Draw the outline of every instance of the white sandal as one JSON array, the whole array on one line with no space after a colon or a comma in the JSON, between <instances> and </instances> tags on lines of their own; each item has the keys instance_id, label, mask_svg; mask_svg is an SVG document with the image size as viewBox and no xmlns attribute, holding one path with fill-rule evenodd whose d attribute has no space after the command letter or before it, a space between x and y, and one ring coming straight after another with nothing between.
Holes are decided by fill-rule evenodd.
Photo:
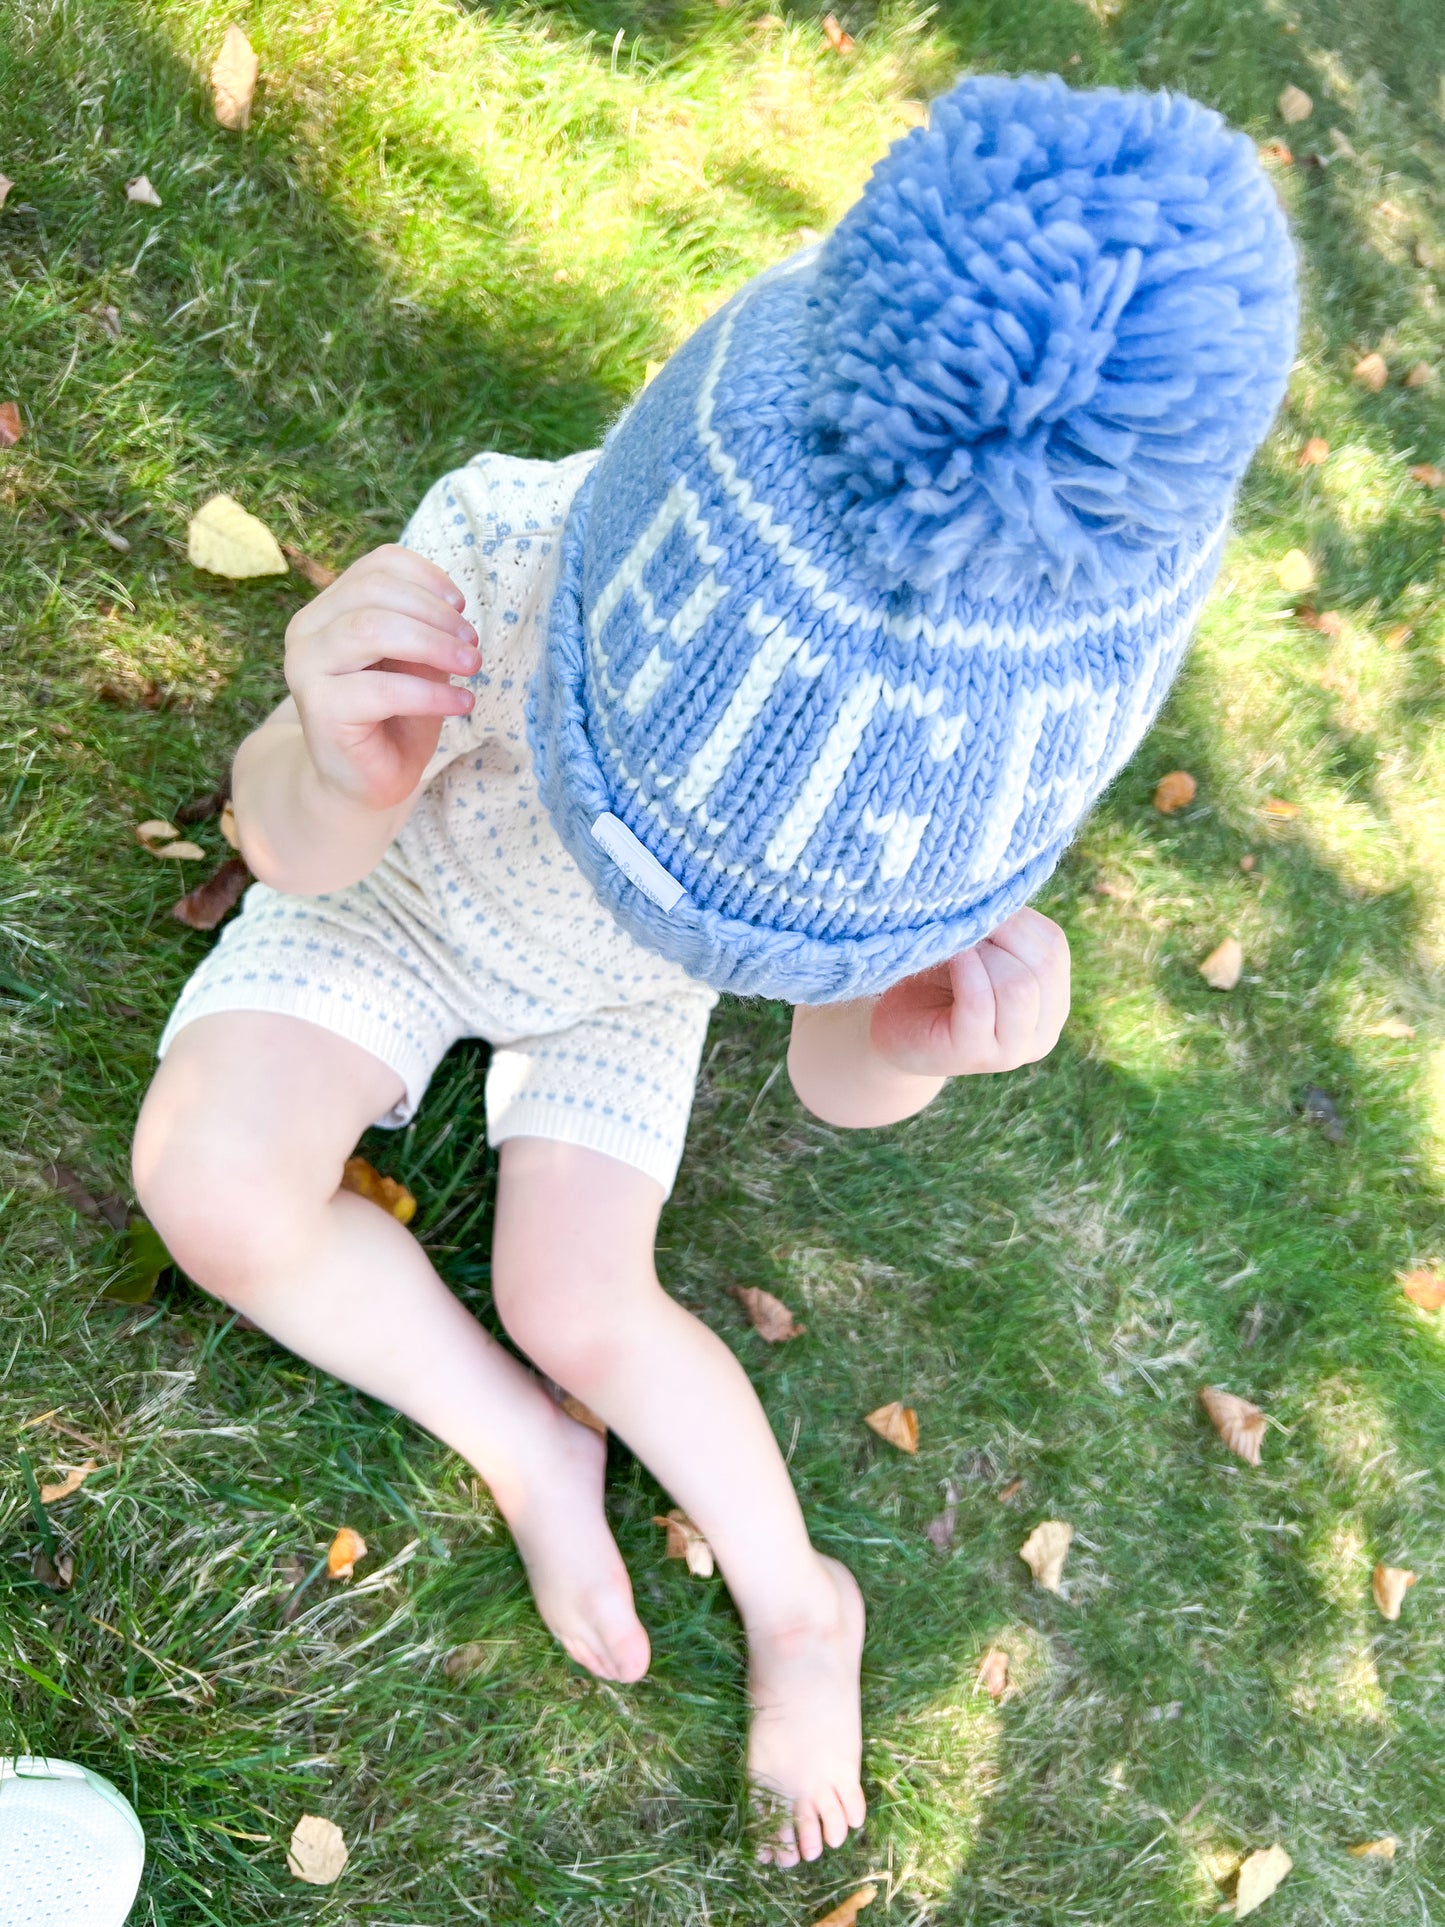
<instances>
[{"instance_id":1,"label":"white sandal","mask_svg":"<svg viewBox=\"0 0 1445 1927\"><path fill-rule=\"evenodd\" d=\"M0 1919L5 1927L125 1927L144 1866L145 1844L141 1825L127 1800L103 1777L79 1765L53 1758L0 1758Z\"/></svg>"}]
</instances>

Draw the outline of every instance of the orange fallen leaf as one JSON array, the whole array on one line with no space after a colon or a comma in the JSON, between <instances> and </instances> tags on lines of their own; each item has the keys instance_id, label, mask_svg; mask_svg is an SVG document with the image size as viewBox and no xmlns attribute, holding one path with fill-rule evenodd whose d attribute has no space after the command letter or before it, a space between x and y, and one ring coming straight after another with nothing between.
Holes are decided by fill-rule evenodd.
<instances>
[{"instance_id":1,"label":"orange fallen leaf","mask_svg":"<svg viewBox=\"0 0 1445 1927\"><path fill-rule=\"evenodd\" d=\"M997 1493L997 1502L1002 1503L1010 1503L1024 1490L1025 1480L1020 1477L1010 1481Z\"/></svg>"},{"instance_id":2,"label":"orange fallen leaf","mask_svg":"<svg viewBox=\"0 0 1445 1927\"><path fill-rule=\"evenodd\" d=\"M332 1885L345 1869L349 1856L343 1833L331 1820L305 1814L297 1823L291 1835L287 1859L288 1868L294 1877L308 1884Z\"/></svg>"},{"instance_id":3,"label":"orange fallen leaf","mask_svg":"<svg viewBox=\"0 0 1445 1927\"><path fill-rule=\"evenodd\" d=\"M912 1454L917 1453L919 1434L917 1415L914 1409L895 1401L876 1409L865 1416L865 1423L880 1436L901 1451Z\"/></svg>"},{"instance_id":4,"label":"orange fallen leaf","mask_svg":"<svg viewBox=\"0 0 1445 1927\"><path fill-rule=\"evenodd\" d=\"M0 446L13 446L21 440L25 431L18 403L12 400L8 400L0 404Z\"/></svg>"},{"instance_id":5,"label":"orange fallen leaf","mask_svg":"<svg viewBox=\"0 0 1445 1927\"><path fill-rule=\"evenodd\" d=\"M1349 1847L1347 1850L1351 1857L1362 1858L1374 1858L1392 1861L1396 1856L1398 1842L1395 1836L1387 1835L1375 1840L1368 1841Z\"/></svg>"},{"instance_id":6,"label":"orange fallen leaf","mask_svg":"<svg viewBox=\"0 0 1445 1927\"><path fill-rule=\"evenodd\" d=\"M1301 469L1323 464L1328 457L1330 450L1329 441L1317 436L1309 439L1302 448L1298 458L1298 465Z\"/></svg>"},{"instance_id":7,"label":"orange fallen leaf","mask_svg":"<svg viewBox=\"0 0 1445 1927\"><path fill-rule=\"evenodd\" d=\"M1002 1698L1007 1688L1009 1661L1007 1653L1001 1648L991 1647L983 1655L976 1675L975 1689L985 1691L995 1702Z\"/></svg>"},{"instance_id":8,"label":"orange fallen leaf","mask_svg":"<svg viewBox=\"0 0 1445 1927\"><path fill-rule=\"evenodd\" d=\"M126 183L125 194L128 201L139 204L159 208L162 204L161 198L153 186L145 175L139 175Z\"/></svg>"},{"instance_id":9,"label":"orange fallen leaf","mask_svg":"<svg viewBox=\"0 0 1445 1927\"><path fill-rule=\"evenodd\" d=\"M875 1884L867 1884L814 1923L814 1927L853 1927L860 1911L870 1905L877 1896L879 1889Z\"/></svg>"},{"instance_id":10,"label":"orange fallen leaf","mask_svg":"<svg viewBox=\"0 0 1445 1927\"><path fill-rule=\"evenodd\" d=\"M1423 360L1414 364L1405 376L1405 387L1413 389L1423 388L1431 384L1435 376L1435 370L1431 364Z\"/></svg>"},{"instance_id":11,"label":"orange fallen leaf","mask_svg":"<svg viewBox=\"0 0 1445 1927\"><path fill-rule=\"evenodd\" d=\"M1265 165L1292 166L1294 157L1289 147L1282 139L1272 138L1259 144L1257 151L1261 162Z\"/></svg>"},{"instance_id":12,"label":"orange fallen leaf","mask_svg":"<svg viewBox=\"0 0 1445 1927\"><path fill-rule=\"evenodd\" d=\"M675 1507L665 1516L654 1515L652 1522L666 1530L665 1557L684 1560L691 1575L702 1578L711 1577L715 1569L714 1557L710 1546L703 1535L683 1511Z\"/></svg>"},{"instance_id":13,"label":"orange fallen leaf","mask_svg":"<svg viewBox=\"0 0 1445 1927\"><path fill-rule=\"evenodd\" d=\"M208 931L216 927L235 906L244 892L250 879L249 867L241 857L230 857L211 876L184 895L172 907L171 916L196 930Z\"/></svg>"},{"instance_id":14,"label":"orange fallen leaf","mask_svg":"<svg viewBox=\"0 0 1445 1927\"><path fill-rule=\"evenodd\" d=\"M1019 1556L1029 1567L1037 1584L1043 1589L1056 1593L1060 1592L1062 1571L1074 1533L1073 1527L1065 1521L1047 1520L1036 1526L1019 1550Z\"/></svg>"},{"instance_id":15,"label":"orange fallen leaf","mask_svg":"<svg viewBox=\"0 0 1445 1927\"><path fill-rule=\"evenodd\" d=\"M353 1193L379 1206L403 1224L410 1223L416 1212L416 1200L399 1181L383 1176L364 1158L355 1156L345 1161L340 1188Z\"/></svg>"},{"instance_id":16,"label":"orange fallen leaf","mask_svg":"<svg viewBox=\"0 0 1445 1927\"><path fill-rule=\"evenodd\" d=\"M1372 1592L1381 1616L1390 1621L1398 1620L1406 1592L1417 1583L1417 1576L1413 1571L1391 1567L1381 1563L1376 1566L1372 1575Z\"/></svg>"},{"instance_id":17,"label":"orange fallen leaf","mask_svg":"<svg viewBox=\"0 0 1445 1927\"><path fill-rule=\"evenodd\" d=\"M608 1428L602 1419L580 1400L570 1393L563 1393L561 1400L561 1407L572 1419L605 1438Z\"/></svg>"},{"instance_id":18,"label":"orange fallen leaf","mask_svg":"<svg viewBox=\"0 0 1445 1927\"><path fill-rule=\"evenodd\" d=\"M1426 1312L1435 1312L1445 1308L1445 1271L1432 1267L1415 1269L1399 1275L1399 1282L1405 1296Z\"/></svg>"},{"instance_id":19,"label":"orange fallen leaf","mask_svg":"<svg viewBox=\"0 0 1445 1927\"><path fill-rule=\"evenodd\" d=\"M1199 1399L1225 1446L1252 1466L1260 1465L1262 1441L1267 1427L1266 1414L1250 1402L1219 1387L1207 1386L1199 1389Z\"/></svg>"},{"instance_id":20,"label":"orange fallen leaf","mask_svg":"<svg viewBox=\"0 0 1445 1927\"><path fill-rule=\"evenodd\" d=\"M1253 1912L1273 1894L1294 1865L1291 1856L1280 1846L1276 1844L1250 1854L1241 1865L1235 1900L1235 1917L1240 1919Z\"/></svg>"},{"instance_id":21,"label":"orange fallen leaf","mask_svg":"<svg viewBox=\"0 0 1445 1927\"><path fill-rule=\"evenodd\" d=\"M1175 770L1162 777L1156 786L1153 796L1153 806L1162 814L1173 814L1193 801L1197 793L1197 782L1188 771Z\"/></svg>"},{"instance_id":22,"label":"orange fallen leaf","mask_svg":"<svg viewBox=\"0 0 1445 1927\"><path fill-rule=\"evenodd\" d=\"M355 1565L367 1555L368 1548L362 1536L351 1528L343 1526L336 1534L328 1550L326 1568L328 1577L334 1580L343 1581L349 1580L353 1575Z\"/></svg>"},{"instance_id":23,"label":"orange fallen leaf","mask_svg":"<svg viewBox=\"0 0 1445 1927\"><path fill-rule=\"evenodd\" d=\"M1276 576L1282 588L1292 596L1302 595L1314 585L1316 576L1314 564L1306 552L1298 548L1291 548L1276 564Z\"/></svg>"},{"instance_id":24,"label":"orange fallen leaf","mask_svg":"<svg viewBox=\"0 0 1445 1927\"><path fill-rule=\"evenodd\" d=\"M841 25L835 15L829 13L822 22L823 32L830 46L837 53L844 56L853 53L855 46L855 41Z\"/></svg>"},{"instance_id":25,"label":"orange fallen leaf","mask_svg":"<svg viewBox=\"0 0 1445 1927\"><path fill-rule=\"evenodd\" d=\"M1296 606L1295 618L1303 627L1333 638L1342 634L1345 626L1343 615L1335 610L1318 611L1312 603L1303 602Z\"/></svg>"},{"instance_id":26,"label":"orange fallen leaf","mask_svg":"<svg viewBox=\"0 0 1445 1927\"><path fill-rule=\"evenodd\" d=\"M1227 937L1198 966L1199 972L1209 986L1220 991L1230 991L1238 985L1243 971L1244 955L1240 942L1235 937Z\"/></svg>"},{"instance_id":27,"label":"orange fallen leaf","mask_svg":"<svg viewBox=\"0 0 1445 1927\"><path fill-rule=\"evenodd\" d=\"M1299 814L1299 806L1293 802L1271 796L1264 803L1263 810L1266 815L1277 820L1286 821L1295 819Z\"/></svg>"},{"instance_id":28,"label":"orange fallen leaf","mask_svg":"<svg viewBox=\"0 0 1445 1927\"><path fill-rule=\"evenodd\" d=\"M1361 357L1354 366L1352 373L1355 381L1370 392L1380 393L1388 382L1389 374L1388 364L1383 356L1377 352L1371 352Z\"/></svg>"},{"instance_id":29,"label":"orange fallen leaf","mask_svg":"<svg viewBox=\"0 0 1445 1927\"><path fill-rule=\"evenodd\" d=\"M48 1505L62 1501L80 1489L90 1475L100 1469L96 1461L88 1460L82 1465L71 1469L59 1483L41 1486L40 1497L43 1504Z\"/></svg>"},{"instance_id":30,"label":"orange fallen leaf","mask_svg":"<svg viewBox=\"0 0 1445 1927\"><path fill-rule=\"evenodd\" d=\"M1410 639L1414 631L1409 623L1400 622L1393 625L1382 634L1381 641L1389 649L1397 649Z\"/></svg>"},{"instance_id":31,"label":"orange fallen leaf","mask_svg":"<svg viewBox=\"0 0 1445 1927\"><path fill-rule=\"evenodd\" d=\"M219 52L210 71L215 119L222 128L231 131L243 131L249 127L253 97L259 69L258 59L245 33L238 25L232 24L227 29Z\"/></svg>"},{"instance_id":32,"label":"orange fallen leaf","mask_svg":"<svg viewBox=\"0 0 1445 1927\"><path fill-rule=\"evenodd\" d=\"M1286 124L1297 124L1309 118L1313 111L1313 100L1309 94L1294 84L1288 84L1277 98L1278 111Z\"/></svg>"},{"instance_id":33,"label":"orange fallen leaf","mask_svg":"<svg viewBox=\"0 0 1445 1927\"><path fill-rule=\"evenodd\" d=\"M310 585L319 590L330 587L338 578L338 571L304 552L290 545L283 544L282 549L293 570L302 576Z\"/></svg>"},{"instance_id":34,"label":"orange fallen leaf","mask_svg":"<svg viewBox=\"0 0 1445 1927\"><path fill-rule=\"evenodd\" d=\"M742 1305L753 1328L768 1343L780 1343L805 1333L806 1327L795 1322L791 1310L774 1295L759 1287L734 1287L734 1295Z\"/></svg>"},{"instance_id":35,"label":"orange fallen leaf","mask_svg":"<svg viewBox=\"0 0 1445 1927\"><path fill-rule=\"evenodd\" d=\"M1432 490L1445 487L1445 472L1435 464L1423 463L1410 466L1408 473L1411 479Z\"/></svg>"}]
</instances>

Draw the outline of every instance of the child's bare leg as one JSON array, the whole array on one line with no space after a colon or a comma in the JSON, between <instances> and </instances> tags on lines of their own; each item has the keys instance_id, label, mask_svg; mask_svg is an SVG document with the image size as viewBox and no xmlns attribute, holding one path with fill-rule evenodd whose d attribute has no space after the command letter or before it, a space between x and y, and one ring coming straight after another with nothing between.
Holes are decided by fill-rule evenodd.
<instances>
[{"instance_id":1,"label":"child's bare leg","mask_svg":"<svg viewBox=\"0 0 1445 1927\"><path fill-rule=\"evenodd\" d=\"M401 1097L400 1080L371 1054L305 1021L266 1013L233 1013L200 1018L179 1032L149 1092L137 1128L134 1161L138 1196L183 1270L301 1356L401 1410L458 1451L484 1477L513 1532L543 1618L574 1658L603 1676L634 1680L647 1670L649 1647L601 1503L604 1446L596 1436L563 1415L528 1371L487 1335L441 1281L412 1235L375 1205L337 1189L342 1167L362 1130Z\"/></svg>"},{"instance_id":2,"label":"child's bare leg","mask_svg":"<svg viewBox=\"0 0 1445 1927\"><path fill-rule=\"evenodd\" d=\"M599 1153L539 1139L517 1138L502 1146L493 1269L497 1308L512 1337L539 1365L596 1411L634 1451L706 1535L746 1626L755 1711L748 1763L755 1779L785 1801L793 1820L783 1823L771 1855L782 1865L813 1858L863 1821L857 1676L864 1628L861 1596L846 1569L814 1552L777 1443L745 1373L722 1341L663 1292L654 1273L653 1244L662 1194L651 1178Z\"/></svg>"}]
</instances>

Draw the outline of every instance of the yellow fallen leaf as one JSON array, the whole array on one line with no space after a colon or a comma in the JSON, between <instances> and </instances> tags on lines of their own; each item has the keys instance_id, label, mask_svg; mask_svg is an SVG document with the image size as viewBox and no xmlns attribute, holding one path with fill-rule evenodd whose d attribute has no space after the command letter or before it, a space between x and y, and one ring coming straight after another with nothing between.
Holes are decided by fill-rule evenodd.
<instances>
[{"instance_id":1,"label":"yellow fallen leaf","mask_svg":"<svg viewBox=\"0 0 1445 1927\"><path fill-rule=\"evenodd\" d=\"M1314 104L1310 95L1293 83L1285 87L1278 97L1277 105L1281 118L1289 125L1298 124L1311 116Z\"/></svg>"},{"instance_id":2,"label":"yellow fallen leaf","mask_svg":"<svg viewBox=\"0 0 1445 1927\"><path fill-rule=\"evenodd\" d=\"M231 579L244 579L263 575L287 573L288 563L278 543L267 527L226 493L211 497L191 519L188 529L188 557L194 566Z\"/></svg>"},{"instance_id":3,"label":"yellow fallen leaf","mask_svg":"<svg viewBox=\"0 0 1445 1927\"><path fill-rule=\"evenodd\" d=\"M1416 1269L1400 1274L1398 1280L1405 1296L1420 1308L1428 1312L1435 1312L1445 1308L1445 1270L1430 1267Z\"/></svg>"},{"instance_id":4,"label":"yellow fallen leaf","mask_svg":"<svg viewBox=\"0 0 1445 1927\"><path fill-rule=\"evenodd\" d=\"M227 29L210 75L216 121L223 129L241 131L249 127L254 90L259 70L258 59L245 33L238 25L232 24Z\"/></svg>"},{"instance_id":5,"label":"yellow fallen leaf","mask_svg":"<svg viewBox=\"0 0 1445 1927\"><path fill-rule=\"evenodd\" d=\"M918 1447L919 1431L916 1410L895 1401L876 1409L865 1416L865 1423L886 1441L905 1453L916 1454Z\"/></svg>"},{"instance_id":6,"label":"yellow fallen leaf","mask_svg":"<svg viewBox=\"0 0 1445 1927\"><path fill-rule=\"evenodd\" d=\"M564 1393L561 1399L562 1409L575 1421L605 1438L608 1428L602 1419L580 1400L570 1393Z\"/></svg>"},{"instance_id":7,"label":"yellow fallen leaf","mask_svg":"<svg viewBox=\"0 0 1445 1927\"><path fill-rule=\"evenodd\" d=\"M2 174L0 174L0 209L3 209L8 194L14 183Z\"/></svg>"},{"instance_id":8,"label":"yellow fallen leaf","mask_svg":"<svg viewBox=\"0 0 1445 1927\"><path fill-rule=\"evenodd\" d=\"M333 1884L345 1869L349 1856L343 1833L331 1820L304 1814L292 1831L287 1859L288 1870L300 1881L318 1886Z\"/></svg>"},{"instance_id":9,"label":"yellow fallen leaf","mask_svg":"<svg viewBox=\"0 0 1445 1927\"><path fill-rule=\"evenodd\" d=\"M1420 360L1410 368L1404 379L1406 388L1416 389L1428 386L1433 382L1436 372L1430 363Z\"/></svg>"},{"instance_id":10,"label":"yellow fallen leaf","mask_svg":"<svg viewBox=\"0 0 1445 1927\"><path fill-rule=\"evenodd\" d=\"M1153 797L1153 804L1156 810L1166 815L1174 813L1190 804L1197 794L1197 782L1189 772L1176 769L1162 777L1156 786Z\"/></svg>"},{"instance_id":11,"label":"yellow fallen leaf","mask_svg":"<svg viewBox=\"0 0 1445 1927\"><path fill-rule=\"evenodd\" d=\"M125 193L128 201L157 208L162 205L161 197L145 175L139 175L126 183Z\"/></svg>"},{"instance_id":12,"label":"yellow fallen leaf","mask_svg":"<svg viewBox=\"0 0 1445 1927\"><path fill-rule=\"evenodd\" d=\"M1220 991L1229 991L1237 986L1242 975L1244 955L1240 942L1235 937L1227 937L1197 966L1208 986Z\"/></svg>"},{"instance_id":13,"label":"yellow fallen leaf","mask_svg":"<svg viewBox=\"0 0 1445 1927\"><path fill-rule=\"evenodd\" d=\"M1043 1589L1056 1593L1060 1592L1062 1571L1074 1533L1073 1527L1067 1522L1048 1520L1035 1527L1019 1551L1019 1556L1029 1567L1037 1584Z\"/></svg>"},{"instance_id":14,"label":"yellow fallen leaf","mask_svg":"<svg viewBox=\"0 0 1445 1927\"><path fill-rule=\"evenodd\" d=\"M151 854L159 858L194 861L203 859L206 853L201 847L188 840L175 840L159 844L146 844Z\"/></svg>"},{"instance_id":15,"label":"yellow fallen leaf","mask_svg":"<svg viewBox=\"0 0 1445 1927\"><path fill-rule=\"evenodd\" d=\"M343 1526L336 1534L328 1550L326 1566L328 1577L334 1580L345 1581L352 1577L355 1565L367 1555L368 1548L362 1536L351 1528Z\"/></svg>"},{"instance_id":16,"label":"yellow fallen leaf","mask_svg":"<svg viewBox=\"0 0 1445 1927\"><path fill-rule=\"evenodd\" d=\"M853 1927L859 1912L871 1904L877 1896L879 1889L875 1884L867 1884L814 1923L814 1927Z\"/></svg>"},{"instance_id":17,"label":"yellow fallen leaf","mask_svg":"<svg viewBox=\"0 0 1445 1927\"><path fill-rule=\"evenodd\" d=\"M643 387L649 386L666 364L663 360L649 359L645 365Z\"/></svg>"},{"instance_id":18,"label":"yellow fallen leaf","mask_svg":"<svg viewBox=\"0 0 1445 1927\"><path fill-rule=\"evenodd\" d=\"M1376 1024L1365 1027L1361 1035L1369 1037L1378 1037L1397 1040L1409 1040L1414 1038L1417 1034L1414 1026L1397 1019L1385 1019Z\"/></svg>"},{"instance_id":19,"label":"yellow fallen leaf","mask_svg":"<svg viewBox=\"0 0 1445 1927\"><path fill-rule=\"evenodd\" d=\"M705 1538L684 1512L674 1507L666 1516L653 1516L652 1523L666 1530L665 1556L671 1559L683 1558L691 1576L706 1578L712 1576L715 1566L712 1550Z\"/></svg>"},{"instance_id":20,"label":"yellow fallen leaf","mask_svg":"<svg viewBox=\"0 0 1445 1927\"><path fill-rule=\"evenodd\" d=\"M219 828L224 839L233 850L239 850L240 846L233 804L227 800L219 813Z\"/></svg>"},{"instance_id":21,"label":"yellow fallen leaf","mask_svg":"<svg viewBox=\"0 0 1445 1927\"><path fill-rule=\"evenodd\" d=\"M1007 1690L1009 1662L1007 1653L1001 1648L991 1647L983 1655L976 1675L975 1688L985 1692L997 1702Z\"/></svg>"},{"instance_id":22,"label":"yellow fallen leaf","mask_svg":"<svg viewBox=\"0 0 1445 1927\"><path fill-rule=\"evenodd\" d=\"M734 1287L734 1294L742 1305L753 1328L768 1343L780 1343L805 1333L806 1327L795 1322L791 1310L774 1295L759 1287Z\"/></svg>"},{"instance_id":23,"label":"yellow fallen leaf","mask_svg":"<svg viewBox=\"0 0 1445 1927\"><path fill-rule=\"evenodd\" d=\"M180 833L176 827L164 819L149 819L135 826L135 835L148 849L178 838Z\"/></svg>"},{"instance_id":24,"label":"yellow fallen leaf","mask_svg":"<svg viewBox=\"0 0 1445 1927\"><path fill-rule=\"evenodd\" d=\"M1375 1858L1391 1861L1396 1857L1398 1842L1395 1836L1387 1835L1375 1840L1367 1841L1350 1847L1347 1851L1353 1858Z\"/></svg>"},{"instance_id":25,"label":"yellow fallen leaf","mask_svg":"<svg viewBox=\"0 0 1445 1927\"><path fill-rule=\"evenodd\" d=\"M1445 471L1433 463L1423 463L1410 466L1408 473L1411 479L1432 490L1445 487Z\"/></svg>"},{"instance_id":26,"label":"yellow fallen leaf","mask_svg":"<svg viewBox=\"0 0 1445 1927\"><path fill-rule=\"evenodd\" d=\"M100 1468L95 1460L89 1460L82 1465L71 1469L59 1483L40 1487L40 1497L43 1504L48 1505L64 1500L81 1488L87 1478Z\"/></svg>"},{"instance_id":27,"label":"yellow fallen leaf","mask_svg":"<svg viewBox=\"0 0 1445 1927\"><path fill-rule=\"evenodd\" d=\"M1352 144L1339 127L1330 127L1329 132L1329 139L1337 157L1349 160L1358 160L1358 155Z\"/></svg>"},{"instance_id":28,"label":"yellow fallen leaf","mask_svg":"<svg viewBox=\"0 0 1445 1927\"><path fill-rule=\"evenodd\" d=\"M1200 1401L1222 1440L1230 1450L1254 1467L1260 1465L1262 1441L1267 1427L1266 1414L1250 1402L1219 1387L1205 1385L1198 1393Z\"/></svg>"},{"instance_id":29,"label":"yellow fallen leaf","mask_svg":"<svg viewBox=\"0 0 1445 1927\"><path fill-rule=\"evenodd\" d=\"M1354 366L1352 373L1355 381L1371 393L1380 393L1388 382L1389 374L1388 364L1383 356L1377 352L1371 352L1361 357Z\"/></svg>"},{"instance_id":30,"label":"yellow fallen leaf","mask_svg":"<svg viewBox=\"0 0 1445 1927\"><path fill-rule=\"evenodd\" d=\"M1274 1893L1293 1866L1291 1856L1276 1843L1269 1848L1252 1853L1244 1861L1240 1869L1235 1902L1236 1919L1243 1918L1263 1904Z\"/></svg>"},{"instance_id":31,"label":"yellow fallen leaf","mask_svg":"<svg viewBox=\"0 0 1445 1927\"><path fill-rule=\"evenodd\" d=\"M1322 464L1327 460L1330 451L1328 441L1320 437L1311 437L1302 448L1298 460L1298 465L1301 469Z\"/></svg>"},{"instance_id":32,"label":"yellow fallen leaf","mask_svg":"<svg viewBox=\"0 0 1445 1927\"><path fill-rule=\"evenodd\" d=\"M352 1156L344 1165L340 1188L364 1198L380 1207L403 1224L408 1224L414 1216L417 1208L415 1197L398 1181L381 1175L364 1157Z\"/></svg>"},{"instance_id":33,"label":"yellow fallen leaf","mask_svg":"<svg viewBox=\"0 0 1445 1927\"><path fill-rule=\"evenodd\" d=\"M1276 565L1276 576L1282 588L1292 596L1302 595L1314 585L1316 578L1314 565L1309 556L1300 548L1291 548Z\"/></svg>"},{"instance_id":34,"label":"yellow fallen leaf","mask_svg":"<svg viewBox=\"0 0 1445 1927\"><path fill-rule=\"evenodd\" d=\"M1372 1575L1372 1592L1381 1616L1390 1621L1398 1620L1406 1592L1417 1583L1417 1576L1413 1571L1377 1564Z\"/></svg>"},{"instance_id":35,"label":"yellow fallen leaf","mask_svg":"<svg viewBox=\"0 0 1445 1927\"><path fill-rule=\"evenodd\" d=\"M1383 633L1381 640L1387 648L1397 649L1410 639L1413 632L1412 625L1402 622L1393 625Z\"/></svg>"}]
</instances>

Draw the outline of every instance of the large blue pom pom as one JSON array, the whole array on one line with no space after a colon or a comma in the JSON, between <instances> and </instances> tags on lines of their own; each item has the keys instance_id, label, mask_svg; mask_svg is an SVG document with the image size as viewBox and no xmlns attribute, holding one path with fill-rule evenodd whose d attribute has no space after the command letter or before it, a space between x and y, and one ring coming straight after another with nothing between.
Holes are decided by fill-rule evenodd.
<instances>
[{"instance_id":1,"label":"large blue pom pom","mask_svg":"<svg viewBox=\"0 0 1445 1927\"><path fill-rule=\"evenodd\" d=\"M1186 96L1075 92L1051 76L1027 81L969 78L933 106L932 126L896 144L820 254L813 298L814 355L809 395L814 477L854 543L890 585L934 592L952 580L972 595L1006 602L1041 590L1103 596L1144 576L1161 549L1218 517L1282 398L1292 358L1296 315L1293 249L1280 206L1248 140Z\"/></svg>"}]
</instances>

